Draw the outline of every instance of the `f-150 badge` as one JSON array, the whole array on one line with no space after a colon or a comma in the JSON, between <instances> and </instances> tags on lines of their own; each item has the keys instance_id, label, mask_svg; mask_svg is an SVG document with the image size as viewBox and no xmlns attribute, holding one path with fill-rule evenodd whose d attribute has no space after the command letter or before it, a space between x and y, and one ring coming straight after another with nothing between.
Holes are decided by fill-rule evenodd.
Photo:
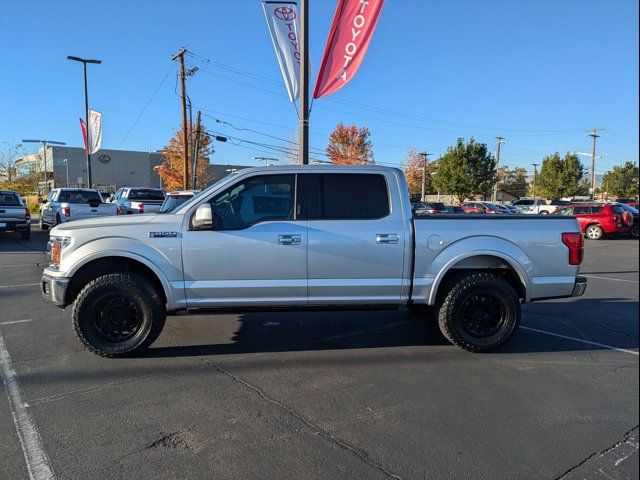
<instances>
[{"instance_id":1,"label":"f-150 badge","mask_svg":"<svg viewBox=\"0 0 640 480\"><path fill-rule=\"evenodd\" d=\"M165 231L167 232L149 232L148 236L150 237L148 238L164 238L179 237L179 233L177 232Z\"/></svg>"}]
</instances>

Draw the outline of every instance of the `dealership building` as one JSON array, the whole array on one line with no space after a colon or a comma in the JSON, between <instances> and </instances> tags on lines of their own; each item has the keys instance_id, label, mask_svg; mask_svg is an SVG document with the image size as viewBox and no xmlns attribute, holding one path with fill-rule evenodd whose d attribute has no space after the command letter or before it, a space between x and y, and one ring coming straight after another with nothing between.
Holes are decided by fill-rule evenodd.
<instances>
[{"instance_id":1,"label":"dealership building","mask_svg":"<svg viewBox=\"0 0 640 480\"><path fill-rule=\"evenodd\" d=\"M92 187L104 192L113 192L124 186L149 187L161 187L161 180L155 169L162 163L162 155L161 151L147 152L105 149L101 149L91 156ZM78 147L56 146L47 146L45 151L41 145L37 153L23 156L15 163L18 175L34 174L41 178L39 185L39 193L61 187L88 187L87 183L86 154L84 148ZM214 178L219 179L236 170L248 167L236 165L211 165L210 168ZM47 187L45 189L45 165Z\"/></svg>"}]
</instances>

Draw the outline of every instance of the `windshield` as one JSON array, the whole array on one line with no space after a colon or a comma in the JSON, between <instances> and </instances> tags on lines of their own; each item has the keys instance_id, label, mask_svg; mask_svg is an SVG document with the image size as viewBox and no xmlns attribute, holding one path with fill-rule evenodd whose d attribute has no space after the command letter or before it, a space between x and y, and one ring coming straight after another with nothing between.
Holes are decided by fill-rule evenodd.
<instances>
[{"instance_id":1,"label":"windshield","mask_svg":"<svg viewBox=\"0 0 640 480\"><path fill-rule=\"evenodd\" d=\"M492 211L496 211L497 209L496 205L489 203L484 203L483 205L487 208Z\"/></svg>"},{"instance_id":2,"label":"windshield","mask_svg":"<svg viewBox=\"0 0 640 480\"><path fill-rule=\"evenodd\" d=\"M191 199L186 201L181 205L179 205L178 211L175 210L170 213L175 213L177 214L182 212L188 208L193 204L198 201L201 197L208 194L211 190L228 181L232 180L238 176L238 173L231 173L215 182L204 190L195 195Z\"/></svg>"},{"instance_id":3,"label":"windshield","mask_svg":"<svg viewBox=\"0 0 640 480\"><path fill-rule=\"evenodd\" d=\"M193 194L186 194L184 195L171 195L167 196L161 208L160 213L169 213L182 204L193 197Z\"/></svg>"},{"instance_id":4,"label":"windshield","mask_svg":"<svg viewBox=\"0 0 640 480\"><path fill-rule=\"evenodd\" d=\"M19 199L17 195L12 193L0 193L0 206L20 206L21 204Z\"/></svg>"},{"instance_id":5,"label":"windshield","mask_svg":"<svg viewBox=\"0 0 640 480\"><path fill-rule=\"evenodd\" d=\"M86 203L102 203L102 199L97 191L71 190L64 190L60 192L58 202L83 204Z\"/></svg>"},{"instance_id":6,"label":"windshield","mask_svg":"<svg viewBox=\"0 0 640 480\"><path fill-rule=\"evenodd\" d=\"M128 200L148 200L163 201L165 197L163 192L158 189L133 189L129 191Z\"/></svg>"}]
</instances>

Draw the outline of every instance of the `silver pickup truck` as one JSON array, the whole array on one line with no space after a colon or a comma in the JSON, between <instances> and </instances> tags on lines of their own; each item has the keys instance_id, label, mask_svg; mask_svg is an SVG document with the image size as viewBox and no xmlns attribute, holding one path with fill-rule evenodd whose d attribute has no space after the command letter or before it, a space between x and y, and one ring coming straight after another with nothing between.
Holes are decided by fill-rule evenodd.
<instances>
[{"instance_id":1,"label":"silver pickup truck","mask_svg":"<svg viewBox=\"0 0 640 480\"><path fill-rule=\"evenodd\" d=\"M376 166L291 166L245 169L225 177L170 214L124 216L75 222L52 229L49 243L50 264L42 276L42 295L60 308L72 305L73 329L87 349L101 356L114 357L139 351L150 345L161 333L167 312L182 310L330 309L433 308L444 336L464 350L479 352L493 350L508 341L519 327L521 302L583 295L587 279L578 276L583 254L583 238L577 221L572 217L437 215L413 218L404 175L399 169Z\"/></svg>"},{"instance_id":2,"label":"silver pickup truck","mask_svg":"<svg viewBox=\"0 0 640 480\"><path fill-rule=\"evenodd\" d=\"M163 191L158 188L136 188L124 187L115 192L113 196L113 201L116 205L118 215L152 213L160 213L165 197Z\"/></svg>"},{"instance_id":3,"label":"silver pickup truck","mask_svg":"<svg viewBox=\"0 0 640 480\"><path fill-rule=\"evenodd\" d=\"M105 216L111 216L116 215L116 208L113 204L105 203L98 191L94 189L72 188L58 188L50 191L42 203L40 214L40 229L47 230L51 227L64 223L77 220Z\"/></svg>"},{"instance_id":4,"label":"silver pickup truck","mask_svg":"<svg viewBox=\"0 0 640 480\"><path fill-rule=\"evenodd\" d=\"M13 191L0 190L0 232L18 232L24 240L30 239L31 215L29 210L18 193Z\"/></svg>"}]
</instances>

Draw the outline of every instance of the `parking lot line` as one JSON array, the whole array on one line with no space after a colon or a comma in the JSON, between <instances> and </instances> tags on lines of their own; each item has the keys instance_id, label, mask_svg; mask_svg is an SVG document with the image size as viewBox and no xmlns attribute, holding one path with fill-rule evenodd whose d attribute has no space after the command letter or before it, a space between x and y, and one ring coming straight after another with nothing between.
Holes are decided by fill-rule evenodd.
<instances>
[{"instance_id":1,"label":"parking lot line","mask_svg":"<svg viewBox=\"0 0 640 480\"><path fill-rule=\"evenodd\" d=\"M3 322L0 322L0 326L14 324L30 322L33 320L31 319L22 319L24 320L19 320Z\"/></svg>"},{"instance_id":2,"label":"parking lot line","mask_svg":"<svg viewBox=\"0 0 640 480\"><path fill-rule=\"evenodd\" d=\"M578 338L555 333L524 326L520 326L521 329L532 331L561 338L601 347L627 353L638 356L639 352L634 351L613 346L590 341Z\"/></svg>"},{"instance_id":3,"label":"parking lot line","mask_svg":"<svg viewBox=\"0 0 640 480\"><path fill-rule=\"evenodd\" d=\"M7 288L13 288L31 286L38 286L41 284L39 283L32 283L28 284L24 284L12 285L8 285L0 286L0 289Z\"/></svg>"},{"instance_id":4,"label":"parking lot line","mask_svg":"<svg viewBox=\"0 0 640 480\"><path fill-rule=\"evenodd\" d=\"M622 282L633 283L637 284L640 283L639 281L622 279L614 278L610 277L606 277L595 275L582 275L588 278L594 278L611 281L617 281Z\"/></svg>"},{"instance_id":5,"label":"parking lot line","mask_svg":"<svg viewBox=\"0 0 640 480\"><path fill-rule=\"evenodd\" d=\"M24 455L29 475L31 480L49 480L56 478L43 446L42 440L32 415L22 398L15 370L1 333L0 334L0 370L9 402L11 412Z\"/></svg>"}]
</instances>

